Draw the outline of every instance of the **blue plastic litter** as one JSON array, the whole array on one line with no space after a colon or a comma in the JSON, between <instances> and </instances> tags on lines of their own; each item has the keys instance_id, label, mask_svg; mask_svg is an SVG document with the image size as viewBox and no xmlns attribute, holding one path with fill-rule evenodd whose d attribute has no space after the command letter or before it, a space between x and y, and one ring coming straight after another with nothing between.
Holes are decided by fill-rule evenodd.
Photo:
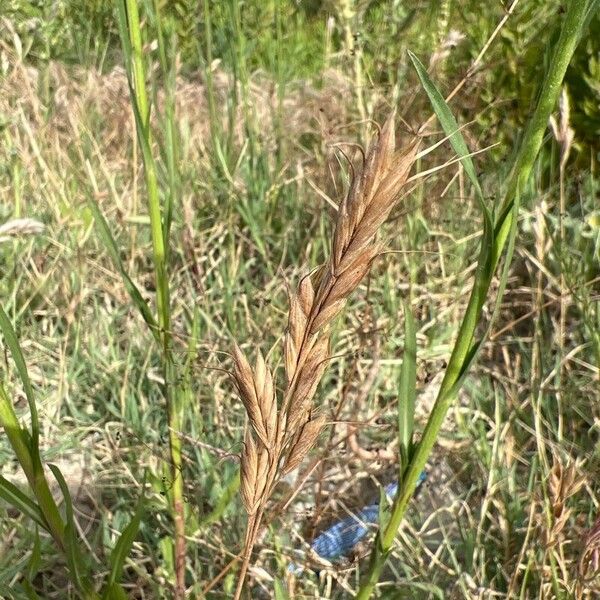
<instances>
[{"instance_id":1,"label":"blue plastic litter","mask_svg":"<svg viewBox=\"0 0 600 600\"><path fill-rule=\"evenodd\" d=\"M320 557L331 562L348 555L352 550L369 532L369 526L377 523L379 516L379 504L375 503L362 508L354 514L336 522L317 536L310 545L311 549ZM385 492L392 501L398 491L398 482L394 482L386 486ZM287 568L291 572L299 573L302 569L293 563ZM419 477L418 483L419 487L427 477L424 470Z\"/></svg>"},{"instance_id":2,"label":"blue plastic litter","mask_svg":"<svg viewBox=\"0 0 600 600\"><path fill-rule=\"evenodd\" d=\"M311 549L322 558L331 561L347 555L361 540L368 532L368 525L376 522L378 516L379 506L375 504L363 508L355 514L335 523L315 538L311 544Z\"/></svg>"}]
</instances>

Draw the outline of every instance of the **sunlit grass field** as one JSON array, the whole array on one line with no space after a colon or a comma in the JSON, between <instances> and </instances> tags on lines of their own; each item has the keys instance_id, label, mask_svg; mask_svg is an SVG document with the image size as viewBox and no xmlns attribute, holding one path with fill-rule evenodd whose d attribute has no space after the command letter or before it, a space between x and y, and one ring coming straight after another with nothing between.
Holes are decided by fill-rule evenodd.
<instances>
[{"instance_id":1,"label":"sunlit grass field","mask_svg":"<svg viewBox=\"0 0 600 600\"><path fill-rule=\"evenodd\" d=\"M186 598L233 598L247 519L239 493L239 458L248 421L231 376L234 340L252 357L259 348L276 374L276 389L284 389L282 342L288 322L288 294L329 256L338 207L352 182L353 166L392 110L396 110L396 146L405 147L419 135L427 148L447 138L434 113L407 50L416 53L443 96L465 79L449 106L469 148L487 207L499 210L514 157L525 134L569 2L531 0L511 3L444 0L405 3L389 0L139 2L140 25L148 123L134 85L135 50L128 59L119 3L9 0L0 7L0 303L16 333L36 399L41 462L58 466L72 498L76 553L94 591L86 596L75 580L67 551L0 493L0 598L177 598L176 500L181 499L186 543L183 576ZM411 502L376 589L380 598L595 598L600 591L598 576L599 538L600 301L600 17L590 13L530 175L521 191L513 259L503 281L501 259L475 332L483 337L498 300L496 319L441 428L426 468L426 479ZM246 580L246 598L354 598L367 569L374 535L367 536L345 558L326 565L307 552L311 540L336 521L379 499L379 488L398 478L398 421L402 403L401 371L407 345L404 302L411 308L416 330L416 390L414 440L420 439L450 359L476 273L483 223L473 184L448 140L415 162L410 183L376 238L386 247L331 327L328 365L314 399L327 424L300 467L281 480L270 500ZM32 428L26 389L3 325L2 385L22 427ZM30 499L34 497L7 434L0 429L0 474ZM119 536L136 517L140 520L119 567L119 591L99 592L113 570ZM45 466L51 492L66 522L69 509L59 482ZM158 237L151 209L154 189L162 230ZM150 326L140 313L140 302L158 322ZM161 240L165 248L163 273L157 267ZM168 287L167 309L160 305L162 285Z\"/></svg>"}]
</instances>

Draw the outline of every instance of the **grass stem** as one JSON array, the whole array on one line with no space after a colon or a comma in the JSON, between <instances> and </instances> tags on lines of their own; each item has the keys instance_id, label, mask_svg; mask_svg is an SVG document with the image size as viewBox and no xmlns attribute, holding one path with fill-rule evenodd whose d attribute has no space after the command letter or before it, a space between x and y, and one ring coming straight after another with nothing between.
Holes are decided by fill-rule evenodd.
<instances>
[{"instance_id":1,"label":"grass stem","mask_svg":"<svg viewBox=\"0 0 600 600\"><path fill-rule=\"evenodd\" d=\"M178 408L176 383L177 379L172 347L170 294L167 263L168 225L162 215L156 165L152 152L152 141L146 79L142 49L142 39L137 0L124 0L128 39L123 40L130 62L132 86L132 101L137 120L138 141L142 150L151 232L156 289L156 300L161 350L161 359L164 378L163 394L165 398L169 431L169 440L172 486L170 491L171 507L174 529L175 599L182 599L185 594L185 559L186 553L184 487L182 471L182 459L181 440L178 433L182 428L180 413ZM167 140L170 147L174 145L173 105L168 105L171 119L167 118ZM168 165L169 181L172 189L176 183L175 166L173 162L174 152L170 152L171 159Z\"/></svg>"},{"instance_id":2,"label":"grass stem","mask_svg":"<svg viewBox=\"0 0 600 600\"><path fill-rule=\"evenodd\" d=\"M578 43L589 4L588 0L574 0L569 5L558 41L546 76L540 90L536 107L527 127L513 166L497 221L491 248L482 248L469 302L435 403L419 443L405 473L401 488L395 501L389 523L384 532L379 532L373 547L369 565L361 583L357 596L358 600L366 600L373 593L409 503L417 486L418 478L424 468L435 443L447 412L451 405L481 343L476 346L473 342L494 272L507 245L511 231L515 234L519 194L525 186L541 146L549 117L556 103L567 67Z\"/></svg>"}]
</instances>

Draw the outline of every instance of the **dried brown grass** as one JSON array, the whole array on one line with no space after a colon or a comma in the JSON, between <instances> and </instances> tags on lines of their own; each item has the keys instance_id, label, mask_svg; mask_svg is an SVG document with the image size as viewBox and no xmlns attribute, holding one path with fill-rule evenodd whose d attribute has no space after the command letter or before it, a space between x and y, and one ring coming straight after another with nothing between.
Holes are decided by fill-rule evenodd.
<instances>
[{"instance_id":1,"label":"dried brown grass","mask_svg":"<svg viewBox=\"0 0 600 600\"><path fill-rule=\"evenodd\" d=\"M591 528L585 534L583 541L583 546L578 565L578 577L575 589L575 596L578 600L581 598L593 598L600 594L600 517L598 517Z\"/></svg>"},{"instance_id":2,"label":"dried brown grass","mask_svg":"<svg viewBox=\"0 0 600 600\"><path fill-rule=\"evenodd\" d=\"M0 113L9 116L5 126L15 140L23 143L22 150L27 154L35 154L23 129L24 121L38 143L42 155L50 154L65 155L73 143L79 144L78 136L84 131L93 132L98 148L110 170L128 167L135 133L135 124L131 115L128 84L124 70L118 66L104 73L94 69L67 66L52 60L43 71L21 62L11 49L0 44L0 57L6 57L8 68L0 79ZM299 81L289 85L281 104L281 119L287 124L284 131L277 130L277 92L273 80L263 72L253 73L249 83L249 93L255 121L261 124L259 135L265 150L274 151L282 135L294 149L300 137L307 134L328 138L348 121L347 99L352 96L351 83L336 70L324 72L322 84L319 89L307 82ZM188 144L189 159L202 162L210 148L210 117L207 87L200 73L186 77L177 77L175 95L177 113ZM225 108L236 82L231 74L217 66L212 70L213 86L222 127L229 127L230 118ZM242 106L238 106L230 121L235 125L230 136L237 147L242 148L246 138ZM158 95L155 115L160 113L164 104L163 92ZM299 153L299 157L305 158L305 153Z\"/></svg>"},{"instance_id":3,"label":"dried brown grass","mask_svg":"<svg viewBox=\"0 0 600 600\"><path fill-rule=\"evenodd\" d=\"M565 464L559 458L555 456L553 466L550 473L548 484L552 515L552 526L546 533L546 546L553 547L564 541L563 536L563 532L569 521L572 511L566 504L568 499L578 493L585 483L585 478L581 476L581 465L577 462L569 462Z\"/></svg>"},{"instance_id":4,"label":"dried brown grass","mask_svg":"<svg viewBox=\"0 0 600 600\"><path fill-rule=\"evenodd\" d=\"M234 349L234 377L249 423L241 456L241 489L242 499L249 517L236 599L240 597L252 550L266 505L280 477L297 467L314 444L325 423L313 401L316 390L328 364L330 338L327 327L344 307L349 297L368 273L375 258L383 247L374 241L377 231L388 217L406 182L420 144L418 140L397 152L395 146L394 117L392 113L382 128L377 139L372 142L361 167L355 169L349 192L338 209L330 256L325 263L314 272L302 278L296 290L290 293L288 325L284 340L284 365L286 384L279 409L276 398L273 375L259 350L253 370L237 344Z\"/></svg>"}]
</instances>

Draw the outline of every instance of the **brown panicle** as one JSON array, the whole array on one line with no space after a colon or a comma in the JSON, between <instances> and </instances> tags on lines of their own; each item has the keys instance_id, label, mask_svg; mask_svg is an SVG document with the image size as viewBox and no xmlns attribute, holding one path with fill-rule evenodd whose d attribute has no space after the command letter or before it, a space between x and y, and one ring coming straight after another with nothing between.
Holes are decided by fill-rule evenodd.
<instances>
[{"instance_id":1,"label":"brown panicle","mask_svg":"<svg viewBox=\"0 0 600 600\"><path fill-rule=\"evenodd\" d=\"M279 478L299 465L315 442L325 423L325 416L315 416L313 399L329 358L329 334L326 328L341 311L352 293L367 275L382 247L373 240L379 228L390 214L406 183L420 144L418 140L399 152L395 151L394 116L393 112L381 129L378 137L370 145L361 169L355 170L349 192L338 208L330 257L317 271L302 278L295 292L290 292L288 322L284 340L284 365L287 383L281 407L278 412L274 380L262 354L258 351L254 371L238 346L234 347L234 378L251 426L247 428L241 459L241 497L249 517L243 559L235 599L241 596L244 580L267 501Z\"/></svg>"}]
</instances>

